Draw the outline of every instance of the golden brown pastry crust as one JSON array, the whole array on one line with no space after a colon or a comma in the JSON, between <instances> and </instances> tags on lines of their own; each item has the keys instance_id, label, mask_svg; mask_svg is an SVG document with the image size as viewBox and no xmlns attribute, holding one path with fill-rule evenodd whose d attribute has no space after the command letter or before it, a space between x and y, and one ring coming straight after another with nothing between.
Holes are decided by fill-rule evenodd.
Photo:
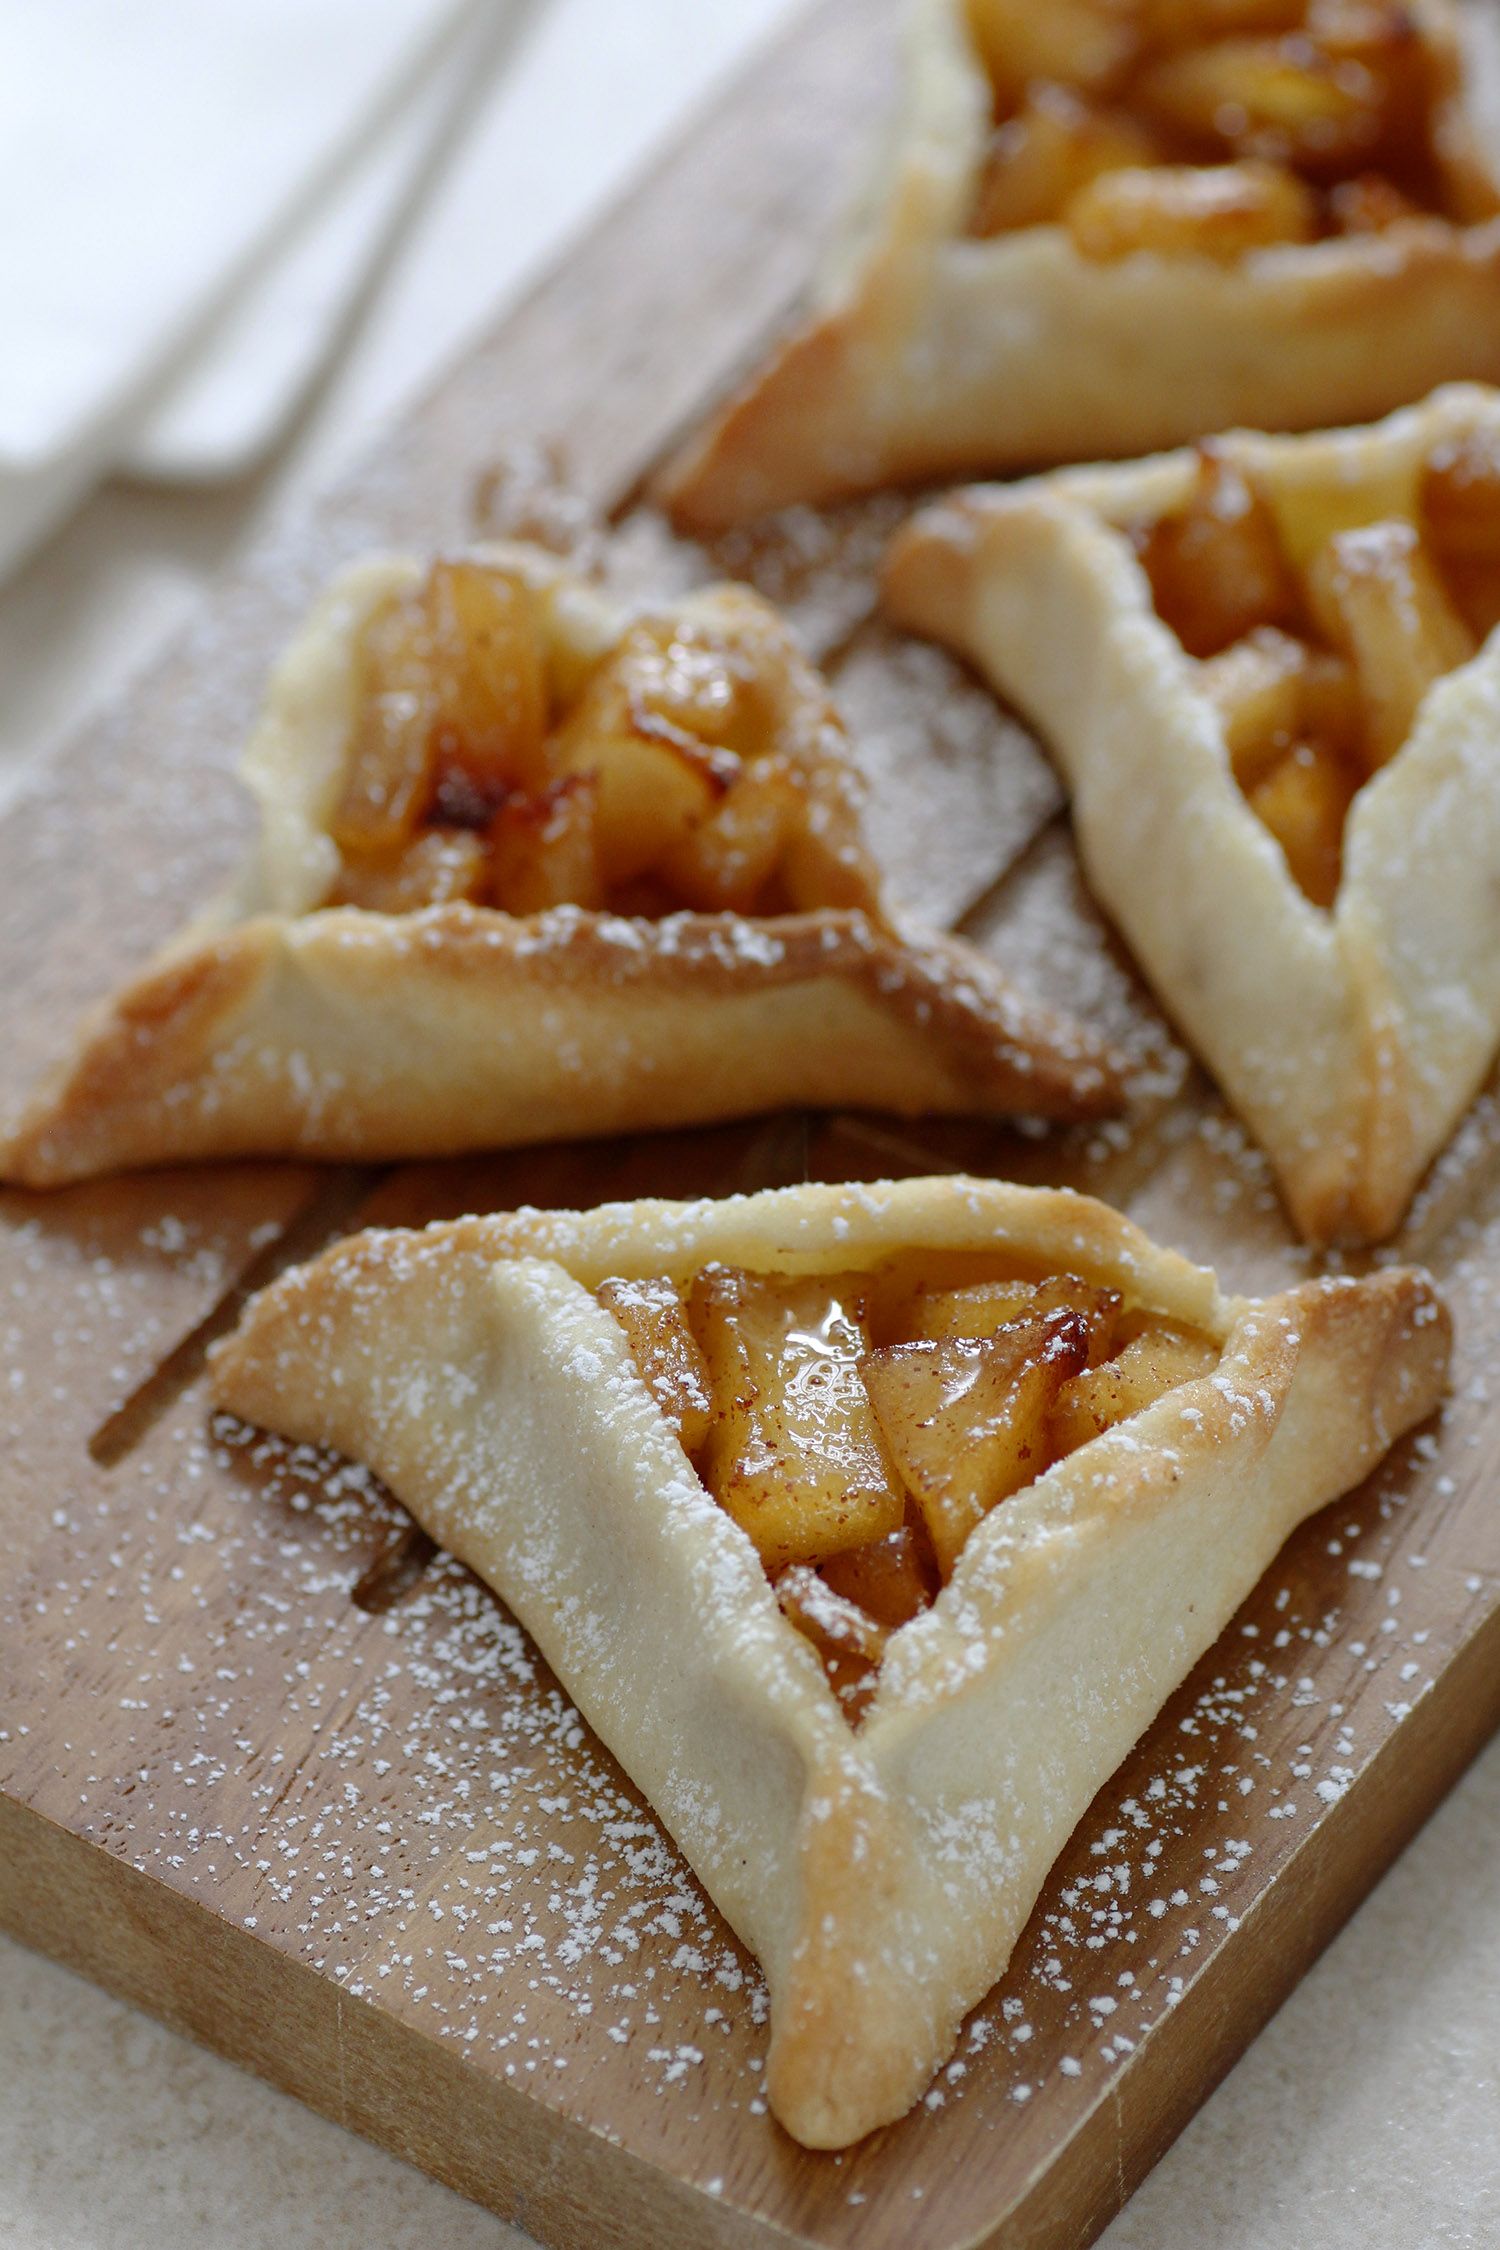
<instances>
[{"instance_id":1,"label":"golden brown pastry crust","mask_svg":"<svg viewBox=\"0 0 1500 2250\"><path fill-rule=\"evenodd\" d=\"M688 596L670 613L686 622L731 623L751 646L765 646L775 738L804 790L826 909L768 919L682 913L654 923L563 908L525 920L469 904L391 915L327 906L342 865L328 826L346 758L360 628L381 600L421 578L416 562L386 559L357 566L331 588L278 668L244 765L263 817L259 852L237 899L185 933L86 1026L79 1047L0 1137L0 1177L42 1188L124 1166L247 1154L390 1158L714 1121L787 1104L1078 1117L1116 1107L1117 1077L1097 1042L1016 993L983 958L955 941L904 934L888 921L861 833L859 782L821 682L767 606L735 587ZM489 548L480 557L525 572L546 606L554 654L582 677L628 623L619 608L535 549Z\"/></svg>"},{"instance_id":2,"label":"golden brown pastry crust","mask_svg":"<svg viewBox=\"0 0 1500 2250\"><path fill-rule=\"evenodd\" d=\"M953 1178L786 1190L722 1202L618 1204L587 1213L533 1211L355 1238L266 1291L214 1359L218 1403L238 1416L366 1461L430 1531L502 1593L597 1731L645 1792L726 1917L763 1963L772 1992L771 2105L788 2130L810 2146L839 2147L905 2112L949 2050L963 2016L1002 1970L1053 1860L1090 1801L1304 1516L1354 1483L1438 1401L1447 1365L1449 1322L1424 1277L1407 1271L1307 1285L1266 1301L1242 1300L1099 1204L1068 1193ZM690 1274L714 1258L773 1274L876 1269L897 1256L958 1250L996 1253L1030 1270L1075 1272L1223 1343L1221 1365L1073 1454L983 1520L933 1608L893 1637L865 1725L852 1732L809 1645L781 1613L748 1539L707 1495L592 1287L608 1275Z\"/></svg>"},{"instance_id":3,"label":"golden brown pastry crust","mask_svg":"<svg viewBox=\"0 0 1500 2250\"><path fill-rule=\"evenodd\" d=\"M1085 1059L1037 1037L1043 1017L987 982L976 986L958 946L895 940L860 914L828 912L750 924L736 917L683 915L651 926L564 908L527 921L458 903L395 919L342 908L299 918L257 917L152 968L112 1003L55 1093L44 1088L33 1115L0 1150L0 1171L37 1186L125 1166L288 1152L319 1158L413 1157L544 1140L697 1124L784 1106L870 1107L906 1114L981 1110L1074 1117L1088 1104ZM1100 1073L1097 1099L1107 1107L1111 1082Z\"/></svg>"},{"instance_id":4,"label":"golden brown pastry crust","mask_svg":"<svg viewBox=\"0 0 1500 2250\"><path fill-rule=\"evenodd\" d=\"M684 529L713 530L795 502L828 502L868 489L1145 452L1236 425L1292 430L1376 417L1452 378L1500 379L1500 189L1470 126L1461 67L1441 125L1446 164L1468 207L1487 215L1466 226L1424 215L1379 232L1261 250L1229 266L1201 256L1134 255L1106 264L1082 256L1061 224L1038 225L981 240L962 231L980 176L989 118L989 85L963 25L963 0L920 0L912 17L905 108L888 156L815 289L806 319L666 468L658 489L668 511ZM1416 12L1446 48L1455 38L1448 0L1417 0Z\"/></svg>"},{"instance_id":5,"label":"golden brown pastry crust","mask_svg":"<svg viewBox=\"0 0 1500 2250\"><path fill-rule=\"evenodd\" d=\"M886 601L893 618L955 647L1039 725L1069 784L1077 843L1091 887L1130 941L1156 991L1268 1152L1297 1226L1312 1241L1381 1239L1399 1223L1420 1178L1491 1068L1500 1039L1500 770L1494 753L1500 698L1500 643L1496 639L1430 690L1405 748L1357 793L1346 829L1343 878L1331 913L1311 905L1233 779L1221 724L1180 644L1154 612L1149 585L1121 527L1179 506L1196 472L1190 453L1122 467L1067 471L1007 488L974 489L919 515L893 545L886 567ZM1440 441L1476 429L1500 438L1500 395L1457 385L1373 428L1287 439L1239 433L1221 443L1267 493L1336 487L1357 496L1348 521L1414 514L1422 462Z\"/></svg>"}]
</instances>

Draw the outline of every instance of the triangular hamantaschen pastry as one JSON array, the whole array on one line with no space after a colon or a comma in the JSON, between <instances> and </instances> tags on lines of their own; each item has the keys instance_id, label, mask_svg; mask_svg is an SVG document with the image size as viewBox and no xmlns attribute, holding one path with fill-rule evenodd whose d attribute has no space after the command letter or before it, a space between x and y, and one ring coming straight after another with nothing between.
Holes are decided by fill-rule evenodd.
<instances>
[{"instance_id":1,"label":"triangular hamantaschen pastry","mask_svg":"<svg viewBox=\"0 0 1500 2250\"><path fill-rule=\"evenodd\" d=\"M1098 1203L1072 1194L952 1177L870 1186L808 1186L718 1202L615 1204L588 1213L531 1211L354 1238L267 1290L214 1360L217 1401L235 1415L367 1463L424 1526L496 1589L659 1814L728 1920L764 1965L773 2003L768 2098L787 2130L810 2146L839 2147L905 2112L949 2051L964 2013L1000 1974L1058 1851L1098 1790L1305 1516L1352 1485L1438 1400L1448 1359L1449 1320L1420 1273L1312 1282L1265 1301L1241 1299Z\"/></svg>"},{"instance_id":2,"label":"triangular hamantaschen pastry","mask_svg":"<svg viewBox=\"0 0 1500 2250\"><path fill-rule=\"evenodd\" d=\"M1399 1223L1417 1183L1491 1067L1500 1041L1500 537L1500 393L1457 386L1370 429L1283 439L1239 433L1177 455L963 493L919 516L891 550L885 585L892 615L964 653L1038 726L1066 778L1083 869L1162 999L1269 1153L1296 1223L1314 1241L1379 1239Z\"/></svg>"},{"instance_id":3,"label":"triangular hamantaschen pastry","mask_svg":"<svg viewBox=\"0 0 1500 2250\"><path fill-rule=\"evenodd\" d=\"M723 1119L790 1104L1075 1116L1114 1107L1114 1074L1097 1041L1021 997L970 947L896 928L861 831L861 780L823 683L766 604L730 586L634 615L539 550L512 545L440 562L370 560L334 583L277 669L242 768L263 818L257 862L233 904L186 931L88 1026L78 1050L0 1140L0 1176L40 1187L123 1166L250 1154L391 1158Z\"/></svg>"},{"instance_id":4,"label":"triangular hamantaschen pastry","mask_svg":"<svg viewBox=\"0 0 1500 2250\"><path fill-rule=\"evenodd\" d=\"M1146 452L1238 424L1293 430L1374 417L1453 379L1500 377L1500 182L1477 137L1457 15L1449 0L915 0L904 106L885 159L817 286L805 321L667 470L663 496L680 523L700 529L881 486Z\"/></svg>"}]
</instances>

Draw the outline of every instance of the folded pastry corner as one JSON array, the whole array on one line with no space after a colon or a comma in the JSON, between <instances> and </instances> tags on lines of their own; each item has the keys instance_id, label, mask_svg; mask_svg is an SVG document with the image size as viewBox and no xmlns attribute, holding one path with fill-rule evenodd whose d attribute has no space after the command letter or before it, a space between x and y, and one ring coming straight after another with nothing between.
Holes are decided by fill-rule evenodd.
<instances>
[{"instance_id":1,"label":"folded pastry corner","mask_svg":"<svg viewBox=\"0 0 1500 2250\"><path fill-rule=\"evenodd\" d=\"M1425 1275L1394 1269L1243 1300L1100 1204L1069 1193L950 1177L870 1186L809 1186L716 1202L615 1204L586 1213L530 1211L353 1238L265 1291L213 1358L215 1398L234 1416L356 1457L511 1607L593 1727L643 1791L726 1918L763 1964L772 1998L768 2099L784 2127L809 2147L839 2148L907 2111L950 2050L964 2015L1002 1972L1054 1860L1090 1802L1304 1517L1357 1482L1440 1399L1450 1324Z\"/></svg>"},{"instance_id":2,"label":"folded pastry corner","mask_svg":"<svg viewBox=\"0 0 1500 2250\"><path fill-rule=\"evenodd\" d=\"M1171 456L960 493L920 514L891 548L884 581L893 618L962 652L1039 727L1069 785L1078 850L1092 889L1128 939L1153 987L1269 1154L1296 1224L1312 1241L1376 1241L1398 1226L1421 1177L1495 1062L1500 1026L1500 393L1455 385L1371 428L1286 438L1237 433Z\"/></svg>"},{"instance_id":3,"label":"folded pastry corner","mask_svg":"<svg viewBox=\"0 0 1500 2250\"><path fill-rule=\"evenodd\" d=\"M1290 430L1375 417L1451 378L1500 376L1500 183L1474 128L1469 77L1452 0L915 0L903 114L881 168L817 285L804 322L666 469L661 496L681 525L710 529L798 501L825 501L875 487L1147 451L1238 424Z\"/></svg>"},{"instance_id":4,"label":"folded pastry corner","mask_svg":"<svg viewBox=\"0 0 1500 2250\"><path fill-rule=\"evenodd\" d=\"M896 927L862 836L861 781L823 683L769 607L734 586L694 593L665 609L631 615L541 551L512 545L433 563L377 559L352 568L325 595L277 669L242 769L262 813L260 852L235 900L186 932L92 1019L75 1051L0 1137L0 1178L46 1187L118 1167L235 1155L392 1158L725 1119L787 1104L1080 1117L1118 1105L1113 1061L1090 1035L1024 998L962 942Z\"/></svg>"}]
</instances>

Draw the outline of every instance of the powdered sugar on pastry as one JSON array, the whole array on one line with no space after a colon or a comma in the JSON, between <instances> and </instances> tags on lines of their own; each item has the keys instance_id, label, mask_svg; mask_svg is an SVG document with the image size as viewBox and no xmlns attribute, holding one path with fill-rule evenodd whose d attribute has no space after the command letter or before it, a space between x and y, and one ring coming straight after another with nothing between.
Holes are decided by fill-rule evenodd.
<instances>
[{"instance_id":1,"label":"powdered sugar on pastry","mask_svg":"<svg viewBox=\"0 0 1500 2250\"><path fill-rule=\"evenodd\" d=\"M270 1290L215 1361L216 1391L231 1411L366 1460L436 1537L495 1584L672 1830L707 1888L766 1969L773 2000L769 2098L790 2129L813 2145L839 2146L906 2109L1006 1960L1049 1867L1086 1805L1303 1516L1349 1484L1436 1401L1447 1360L1447 1322L1420 1276L1311 1284L1261 1304L1223 1297L1212 1279L1087 1199L973 1179L789 1190L707 1205L620 1204L590 1213L524 1213L355 1239ZM937 1599L890 1640L864 1721L852 1728L808 1639L781 1611L748 1534L708 1495L615 1319L590 1292L612 1276L692 1276L731 1265L775 1285L784 1277L946 1273L953 1261L1118 1290L1141 1315L1201 1329L1218 1365L1072 1453L979 1521Z\"/></svg>"},{"instance_id":2,"label":"powdered sugar on pastry","mask_svg":"<svg viewBox=\"0 0 1500 2250\"><path fill-rule=\"evenodd\" d=\"M725 586L632 614L537 551L510 546L432 564L382 559L357 566L328 591L278 669L244 766L263 816L260 850L236 897L182 936L86 1026L79 1047L0 1140L0 1174L40 1187L122 1166L254 1153L393 1158L698 1123L796 1104L958 1113L1101 1114L1119 1103L1112 1058L1082 1029L1026 1000L970 948L897 925L862 836L860 779L825 688L772 611L745 590Z\"/></svg>"}]
</instances>

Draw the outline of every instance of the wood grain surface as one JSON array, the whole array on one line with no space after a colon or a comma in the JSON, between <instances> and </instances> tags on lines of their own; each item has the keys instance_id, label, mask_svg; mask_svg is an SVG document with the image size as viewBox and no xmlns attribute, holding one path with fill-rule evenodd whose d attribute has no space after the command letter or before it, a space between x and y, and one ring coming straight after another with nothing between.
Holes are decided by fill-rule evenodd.
<instances>
[{"instance_id":1,"label":"wood grain surface","mask_svg":"<svg viewBox=\"0 0 1500 2250\"><path fill-rule=\"evenodd\" d=\"M826 0L340 492L284 529L122 707L67 748L0 828L0 1034L8 1095L66 1048L74 1017L216 888L246 841L249 816L226 779L269 661L316 585L357 551L533 522L577 538L635 586L736 572L783 598L833 673L877 787L876 834L903 894L1114 1034L1134 1060L1134 1103L1122 1125L1068 1136L790 1116L706 1132L377 1173L268 1165L161 1174L0 1203L0 1514L10 1562L0 1586L0 1921L556 2244L1079 2245L1103 2225L1500 1719L1500 1513L1492 1506L1500 1113L1487 1092L1424 1190L1402 1244L1443 1276L1459 1321L1453 1403L1361 1490L1307 1525L1090 1811L1057 1867L1013 1962L915 2115L840 2157L807 2155L774 2128L760 2096L766 2009L757 1972L504 1610L350 1467L207 1421L202 1357L250 1287L347 1227L529 1201L552 1205L960 1166L1090 1186L1242 1288L1266 1288L1314 1269L1288 1236L1261 1161L1176 1045L1081 889L1052 772L1028 737L940 654L890 639L875 620L870 564L902 505L889 499L689 550L633 502L666 443L758 348L805 280L857 146L892 85L895 0Z\"/></svg>"}]
</instances>

